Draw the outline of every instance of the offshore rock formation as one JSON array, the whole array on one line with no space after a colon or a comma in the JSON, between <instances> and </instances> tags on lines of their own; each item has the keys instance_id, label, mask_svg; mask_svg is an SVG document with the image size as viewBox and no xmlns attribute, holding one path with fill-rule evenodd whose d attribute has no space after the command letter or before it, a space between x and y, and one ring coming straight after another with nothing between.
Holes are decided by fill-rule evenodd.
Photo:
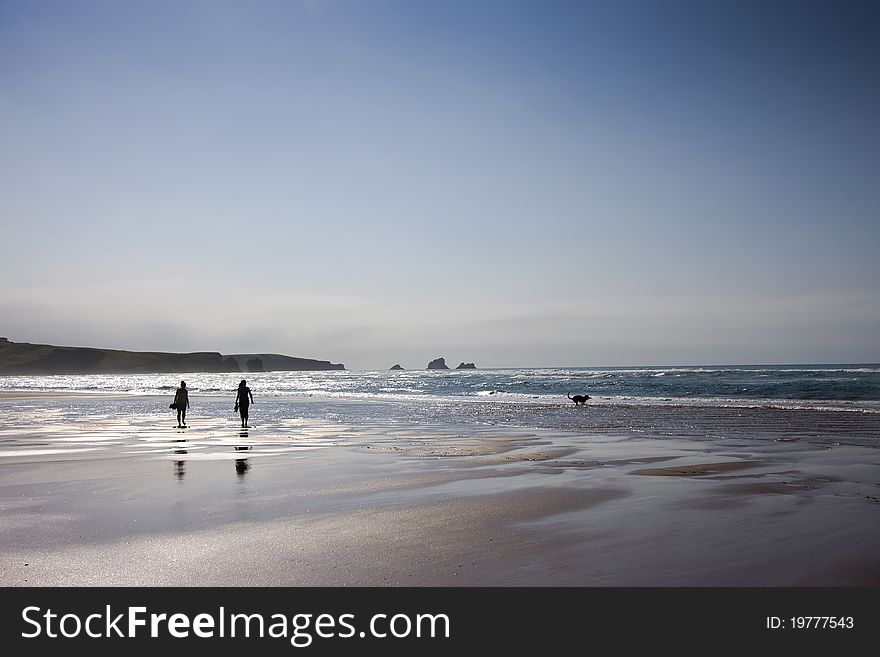
<instances>
[{"instance_id":1,"label":"offshore rock formation","mask_svg":"<svg viewBox=\"0 0 880 657\"><path fill-rule=\"evenodd\" d=\"M159 352L138 352L119 350L58 346L11 342L0 338L0 374L79 374L102 373L240 372L259 371L345 370L344 364L272 354L223 355L217 352L175 353Z\"/></svg>"},{"instance_id":2,"label":"offshore rock formation","mask_svg":"<svg viewBox=\"0 0 880 657\"><path fill-rule=\"evenodd\" d=\"M438 358L429 362L427 369L449 369L445 362L445 358Z\"/></svg>"},{"instance_id":3,"label":"offshore rock formation","mask_svg":"<svg viewBox=\"0 0 880 657\"><path fill-rule=\"evenodd\" d=\"M389 369L391 370L402 370L404 369L400 364L396 364Z\"/></svg>"},{"instance_id":4,"label":"offshore rock formation","mask_svg":"<svg viewBox=\"0 0 880 657\"><path fill-rule=\"evenodd\" d=\"M471 362L467 363L463 362L462 362L455 368L458 369L476 369L475 363Z\"/></svg>"}]
</instances>

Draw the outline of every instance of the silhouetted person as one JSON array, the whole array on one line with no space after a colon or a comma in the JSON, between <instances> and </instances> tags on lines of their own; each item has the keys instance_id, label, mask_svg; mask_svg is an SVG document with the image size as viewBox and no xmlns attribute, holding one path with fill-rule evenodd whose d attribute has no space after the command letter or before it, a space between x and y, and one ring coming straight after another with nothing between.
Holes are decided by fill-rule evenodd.
<instances>
[{"instance_id":1,"label":"silhouetted person","mask_svg":"<svg viewBox=\"0 0 880 657\"><path fill-rule=\"evenodd\" d=\"M178 428L186 428L185 419L186 411L189 406L188 389L187 391L185 381L181 381L180 386L176 392L174 402L176 406L177 414Z\"/></svg>"},{"instance_id":2,"label":"silhouetted person","mask_svg":"<svg viewBox=\"0 0 880 657\"><path fill-rule=\"evenodd\" d=\"M249 404L253 402L253 397L250 389L246 384L246 380L242 380L238 387L235 404L235 410L239 411L241 416L242 428L247 428Z\"/></svg>"}]
</instances>

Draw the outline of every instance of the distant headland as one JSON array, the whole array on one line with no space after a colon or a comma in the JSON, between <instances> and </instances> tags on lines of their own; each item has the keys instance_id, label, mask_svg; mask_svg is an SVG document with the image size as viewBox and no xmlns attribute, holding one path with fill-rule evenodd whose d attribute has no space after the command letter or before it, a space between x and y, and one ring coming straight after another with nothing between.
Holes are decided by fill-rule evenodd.
<instances>
[{"instance_id":1,"label":"distant headland","mask_svg":"<svg viewBox=\"0 0 880 657\"><path fill-rule=\"evenodd\" d=\"M279 371L345 370L344 365L325 361L274 354L244 354L224 355L217 352L178 353L156 352L141 352L120 350L59 346L11 342L5 338L0 337L0 374L85 374L118 373L250 372Z\"/></svg>"}]
</instances>

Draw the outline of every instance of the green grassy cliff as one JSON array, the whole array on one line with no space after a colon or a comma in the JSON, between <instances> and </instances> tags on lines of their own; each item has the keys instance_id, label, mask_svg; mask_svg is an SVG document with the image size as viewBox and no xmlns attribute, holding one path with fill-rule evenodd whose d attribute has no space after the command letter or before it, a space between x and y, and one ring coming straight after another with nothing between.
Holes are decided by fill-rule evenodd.
<instances>
[{"instance_id":1,"label":"green grassy cliff","mask_svg":"<svg viewBox=\"0 0 880 657\"><path fill-rule=\"evenodd\" d=\"M272 354L225 355L215 352L177 353L131 351L18 343L11 342L4 338L0 338L0 374L58 374L212 372L269 371L343 370L345 366L325 361Z\"/></svg>"}]
</instances>

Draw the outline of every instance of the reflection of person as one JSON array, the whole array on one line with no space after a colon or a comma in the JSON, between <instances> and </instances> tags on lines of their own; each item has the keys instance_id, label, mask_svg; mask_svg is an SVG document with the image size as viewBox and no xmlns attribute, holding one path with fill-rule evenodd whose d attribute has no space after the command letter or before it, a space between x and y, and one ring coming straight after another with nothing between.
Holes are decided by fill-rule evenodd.
<instances>
[{"instance_id":1,"label":"reflection of person","mask_svg":"<svg viewBox=\"0 0 880 657\"><path fill-rule=\"evenodd\" d=\"M242 427L247 428L249 404L253 402L253 397L250 389L246 384L246 380L242 380L239 385L237 392L235 404L235 410L240 412Z\"/></svg>"},{"instance_id":2,"label":"reflection of person","mask_svg":"<svg viewBox=\"0 0 880 657\"><path fill-rule=\"evenodd\" d=\"M185 475L185 459L175 460L175 474L179 482L182 481ZM177 448L173 450L174 454L179 455L186 455L188 452L185 448L187 441L183 439L177 440L173 442L178 443Z\"/></svg>"},{"instance_id":3,"label":"reflection of person","mask_svg":"<svg viewBox=\"0 0 880 657\"><path fill-rule=\"evenodd\" d=\"M174 402L176 406L177 414L178 428L186 428L185 419L186 411L189 406L188 389L187 391L185 381L181 381L180 386L177 390L175 395Z\"/></svg>"},{"instance_id":4,"label":"reflection of person","mask_svg":"<svg viewBox=\"0 0 880 657\"><path fill-rule=\"evenodd\" d=\"M237 475L242 478L244 477L250 467L247 458L240 458L235 460L235 468ZM235 451L248 451L252 448L249 446L235 446ZM247 437L247 431L242 431L240 435L243 437Z\"/></svg>"}]
</instances>

